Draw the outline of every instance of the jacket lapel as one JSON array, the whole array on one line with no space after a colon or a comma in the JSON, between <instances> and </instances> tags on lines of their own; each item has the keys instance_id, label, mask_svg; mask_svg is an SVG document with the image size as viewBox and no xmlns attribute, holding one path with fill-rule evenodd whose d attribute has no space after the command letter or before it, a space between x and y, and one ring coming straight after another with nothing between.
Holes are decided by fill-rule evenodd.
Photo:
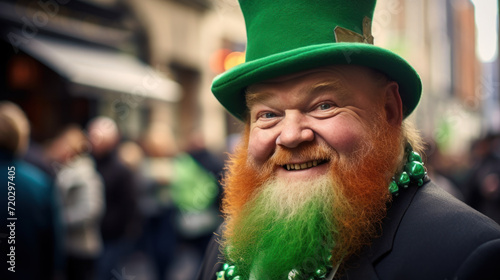
<instances>
[{"instance_id":1,"label":"jacket lapel","mask_svg":"<svg viewBox=\"0 0 500 280\"><path fill-rule=\"evenodd\" d=\"M372 263L376 263L379 259L384 257L389 252L392 250L393 242L401 221L412 201L414 196L418 189L416 185L402 191L400 195L394 198L392 204L388 206L388 210L387 215L384 219L382 228L383 230L382 234L379 238L375 239L369 251L369 258Z\"/></svg>"},{"instance_id":2,"label":"jacket lapel","mask_svg":"<svg viewBox=\"0 0 500 280\"><path fill-rule=\"evenodd\" d=\"M375 267L378 262L390 253L392 249L394 239L401 221L418 189L418 186L410 186L409 188L401 191L400 195L394 198L392 203L388 207L387 215L384 219L382 227L382 231L380 236L374 240L371 246L367 247L360 253L358 257L348 262L346 274L340 279L352 279L375 280L379 279L376 272Z\"/></svg>"}]
</instances>

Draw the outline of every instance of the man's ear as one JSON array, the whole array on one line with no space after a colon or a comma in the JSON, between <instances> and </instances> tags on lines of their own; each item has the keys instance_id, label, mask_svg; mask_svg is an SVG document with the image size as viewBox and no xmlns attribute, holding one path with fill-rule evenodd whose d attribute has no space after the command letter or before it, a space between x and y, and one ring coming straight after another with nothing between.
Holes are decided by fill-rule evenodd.
<instances>
[{"instance_id":1,"label":"man's ear","mask_svg":"<svg viewBox=\"0 0 500 280\"><path fill-rule=\"evenodd\" d=\"M385 103L384 107L386 115L387 122L394 126L401 126L403 118L402 103L401 98L399 92L399 85L395 82L389 82L385 87Z\"/></svg>"}]
</instances>

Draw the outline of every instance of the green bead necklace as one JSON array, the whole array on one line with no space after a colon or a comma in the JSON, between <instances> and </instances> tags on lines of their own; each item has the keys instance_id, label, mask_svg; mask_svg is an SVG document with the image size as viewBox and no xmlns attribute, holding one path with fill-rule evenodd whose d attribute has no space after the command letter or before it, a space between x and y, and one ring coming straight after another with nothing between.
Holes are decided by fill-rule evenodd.
<instances>
[{"instance_id":1,"label":"green bead necklace","mask_svg":"<svg viewBox=\"0 0 500 280\"><path fill-rule=\"evenodd\" d=\"M424 179L427 174L424 164L420 155L416 152L413 149L409 143L407 143L405 150L406 163L400 172L393 177L389 185L389 192L394 196L398 196L401 189L406 189L413 183L418 186L422 186L424 182ZM332 279L338 267L333 268L330 259L325 260L326 265L318 268L312 273L307 274L296 269L291 270L288 275L288 280L296 280L300 279L313 280L317 280ZM226 262L223 266L223 270L216 272L217 280L244 280L237 273L237 267Z\"/></svg>"},{"instance_id":2,"label":"green bead necklace","mask_svg":"<svg viewBox=\"0 0 500 280\"><path fill-rule=\"evenodd\" d=\"M424 164L421 157L418 153L414 151L410 144L408 143L405 149L406 162L404 167L399 174L396 174L392 179L389 185L389 192L395 196L399 195L400 189L406 189L410 184L414 183L418 186L422 186L424 182L424 179L427 174Z\"/></svg>"},{"instance_id":3,"label":"green bead necklace","mask_svg":"<svg viewBox=\"0 0 500 280\"><path fill-rule=\"evenodd\" d=\"M289 273L287 279L290 280L312 280L329 279L333 279L334 274L338 268L338 264L336 267L332 267L330 259L325 260L326 265L319 267L312 273L307 273L300 271L296 269L292 269ZM224 263L222 271L216 272L217 280L244 280L237 274L237 270L236 266Z\"/></svg>"}]
</instances>

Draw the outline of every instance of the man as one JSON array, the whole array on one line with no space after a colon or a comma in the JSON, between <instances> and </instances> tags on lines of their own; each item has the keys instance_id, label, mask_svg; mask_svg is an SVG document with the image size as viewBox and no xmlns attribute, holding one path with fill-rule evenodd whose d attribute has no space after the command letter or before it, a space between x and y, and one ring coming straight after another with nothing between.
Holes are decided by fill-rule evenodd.
<instances>
[{"instance_id":1,"label":"man","mask_svg":"<svg viewBox=\"0 0 500 280\"><path fill-rule=\"evenodd\" d=\"M138 203L139 182L136 174L125 165L119 157L118 148L121 136L117 125L113 119L106 117L100 116L91 120L87 126L88 134L91 147L91 154L95 161L96 169L101 176L104 186L104 200L105 210L100 225L103 249L96 266L96 279L108 280L113 278L113 271L118 270L125 266L133 254L135 245L138 239L142 225L142 219Z\"/></svg>"},{"instance_id":2,"label":"man","mask_svg":"<svg viewBox=\"0 0 500 280\"><path fill-rule=\"evenodd\" d=\"M80 127L75 124L70 124L61 130L59 134L48 142L45 149L47 157L53 164L58 166L55 183L61 199L63 218L65 229L66 279L81 280L93 280L96 262L102 251L102 244L100 228L100 223L105 209L104 200L104 188L102 179L95 167L94 160L84 151L89 145L88 140Z\"/></svg>"},{"instance_id":3,"label":"man","mask_svg":"<svg viewBox=\"0 0 500 280\"><path fill-rule=\"evenodd\" d=\"M224 183L225 193L223 201L225 223L208 250L198 279L363 279L500 279L500 226L454 198L433 184L426 175L419 152L422 148L422 140L405 118L416 108L421 92L421 83L418 75L406 61L389 51L373 46L370 30L375 1L305 0L241 0L240 5L246 20L248 43L245 63L230 70L215 79L211 90L228 111L245 122L246 127L242 142L230 161Z\"/></svg>"},{"instance_id":4,"label":"man","mask_svg":"<svg viewBox=\"0 0 500 280\"><path fill-rule=\"evenodd\" d=\"M28 148L30 132L30 124L25 114L19 106L8 101L0 101L0 167L3 173L3 189L0 197L5 208L0 214L0 219L4 221L0 230L0 249L1 253L0 279L42 279L46 280L63 279L64 256L63 251L63 231L60 206L56 190L48 176L42 171L33 165L23 160L22 157Z\"/></svg>"}]
</instances>

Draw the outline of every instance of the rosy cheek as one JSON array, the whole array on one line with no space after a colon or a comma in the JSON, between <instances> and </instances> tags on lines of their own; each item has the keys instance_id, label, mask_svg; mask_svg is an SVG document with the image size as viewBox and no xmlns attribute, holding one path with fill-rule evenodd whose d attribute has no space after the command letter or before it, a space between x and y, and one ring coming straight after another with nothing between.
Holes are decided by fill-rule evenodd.
<instances>
[{"instance_id":1,"label":"rosy cheek","mask_svg":"<svg viewBox=\"0 0 500 280\"><path fill-rule=\"evenodd\" d=\"M335 142L336 147L335 147L339 153L349 154L356 150L356 148L359 144L360 138L359 140L359 135L356 134L349 130L336 136L337 139L332 140Z\"/></svg>"},{"instance_id":2,"label":"rosy cheek","mask_svg":"<svg viewBox=\"0 0 500 280\"><path fill-rule=\"evenodd\" d=\"M257 164L263 164L271 155L275 148L276 144L276 140L277 134L267 130L261 130L257 128L251 131L249 141L248 150L249 156L253 158Z\"/></svg>"},{"instance_id":3,"label":"rosy cheek","mask_svg":"<svg viewBox=\"0 0 500 280\"><path fill-rule=\"evenodd\" d=\"M364 138L364 132L355 124L339 124L332 127L323 127L320 133L318 130L319 137L321 137L332 147L341 155L348 155L356 151L360 145Z\"/></svg>"}]
</instances>

